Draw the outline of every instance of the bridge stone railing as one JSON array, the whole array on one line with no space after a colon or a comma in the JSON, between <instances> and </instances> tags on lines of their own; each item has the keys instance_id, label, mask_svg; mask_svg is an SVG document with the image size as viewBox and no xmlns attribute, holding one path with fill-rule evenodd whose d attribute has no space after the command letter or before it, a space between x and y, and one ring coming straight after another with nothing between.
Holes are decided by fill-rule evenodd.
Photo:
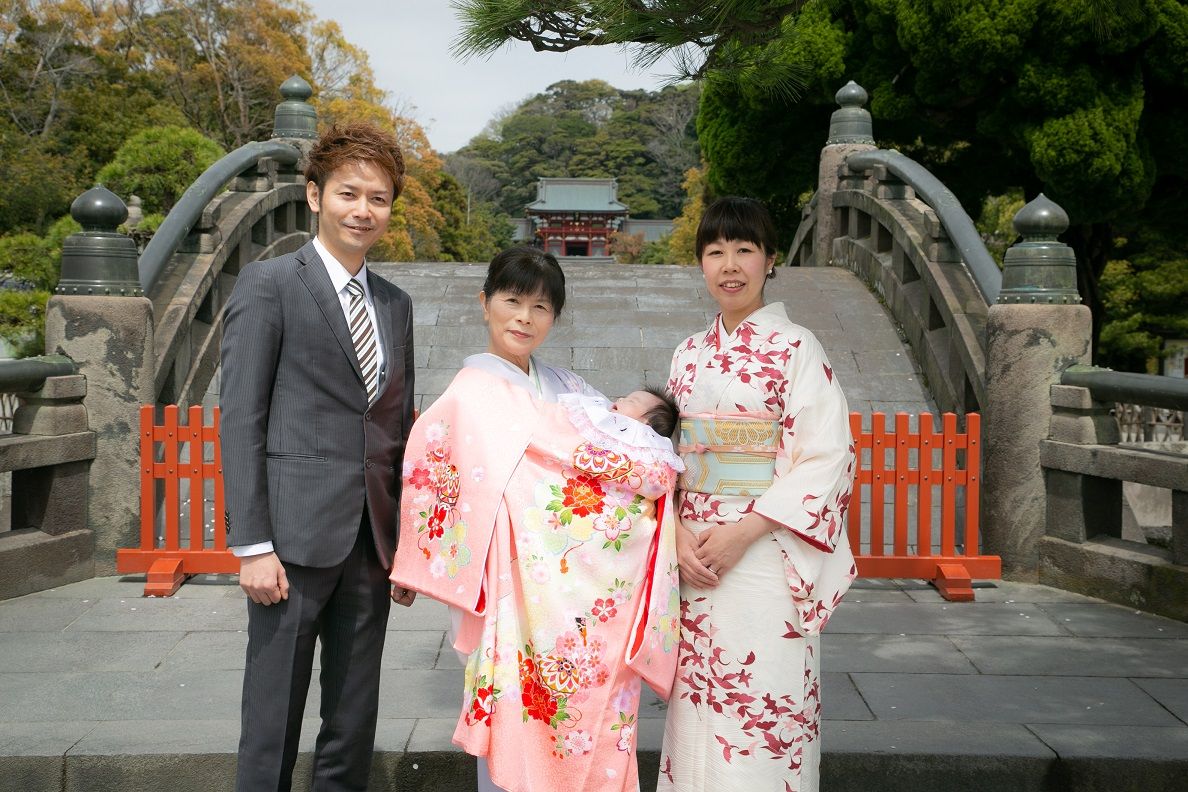
<instances>
[{"instance_id":1,"label":"bridge stone railing","mask_svg":"<svg viewBox=\"0 0 1188 792\"><path fill-rule=\"evenodd\" d=\"M0 437L0 474L12 475L9 530L0 530L0 600L91 577L94 572L94 535L87 525L88 473L96 452L96 433L90 430L83 402L88 384L71 360L60 356L0 361L0 393L16 396L18 405L12 418L11 432Z\"/></svg>"},{"instance_id":2,"label":"bridge stone railing","mask_svg":"<svg viewBox=\"0 0 1188 792\"><path fill-rule=\"evenodd\" d=\"M879 295L903 331L917 357L933 397L942 410L961 413L986 409L985 325L988 308L998 297L1002 277L972 222L953 194L922 166L897 152L875 148L870 115L864 108L866 92L851 81L836 94L841 108L831 119L830 137L822 154L819 189L805 208L787 263L804 266L834 265L850 269Z\"/></svg>"},{"instance_id":3,"label":"bridge stone railing","mask_svg":"<svg viewBox=\"0 0 1188 792\"><path fill-rule=\"evenodd\" d=\"M1121 442L1118 423L1109 411L1118 401L1177 411L1188 409L1188 381L1166 377L1078 367L1068 369L1051 391L1052 416L1049 435L1041 444L1041 458L1047 495L1045 533L1040 543L1040 582L1188 621L1188 452ZM1125 489L1127 482L1149 488L1145 496L1170 495L1169 534L1157 543L1142 534L1128 535L1124 529Z\"/></svg>"},{"instance_id":4,"label":"bridge stone railing","mask_svg":"<svg viewBox=\"0 0 1188 792\"><path fill-rule=\"evenodd\" d=\"M1069 366L1090 361L1090 315L1076 291L1076 262L1071 250L1056 239L1068 226L1067 214L1041 194L1015 217L1015 227L1024 240L1010 249L1001 272L986 249L971 219L950 191L924 167L895 151L877 149L865 90L851 81L836 94L840 107L832 116L828 141L821 152L817 189L805 208L785 264L804 266L841 266L853 272L877 293L908 341L918 361L928 390L943 411L983 413L984 438L983 551L1001 555L1006 576L1033 580L1038 573L1040 541L1044 534L1045 500L1038 445L1047 435L1050 407L1048 389Z\"/></svg>"},{"instance_id":5,"label":"bridge stone railing","mask_svg":"<svg viewBox=\"0 0 1188 792\"><path fill-rule=\"evenodd\" d=\"M114 574L116 549L137 544L139 519L138 409L144 403L199 404L217 367L223 307L242 266L257 259L295 250L312 237L316 220L306 205L304 179L298 168L316 135L316 112L307 101L313 90L296 76L282 85L272 141L245 144L216 162L189 187L138 257L134 241L115 230L128 216L123 200L99 186L78 197L71 211L84 230L64 241L61 280L46 310L46 351L68 357L86 379L86 407L97 442L88 485L87 512L77 527L93 530L95 574Z\"/></svg>"}]
</instances>

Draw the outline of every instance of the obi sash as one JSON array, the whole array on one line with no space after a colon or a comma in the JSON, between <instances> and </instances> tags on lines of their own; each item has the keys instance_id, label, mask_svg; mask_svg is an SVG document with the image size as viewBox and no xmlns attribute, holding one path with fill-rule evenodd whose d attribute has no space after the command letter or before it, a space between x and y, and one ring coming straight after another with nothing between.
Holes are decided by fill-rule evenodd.
<instances>
[{"instance_id":1,"label":"obi sash","mask_svg":"<svg viewBox=\"0 0 1188 792\"><path fill-rule=\"evenodd\" d=\"M722 415L716 414L697 414L681 416L678 449L686 468L680 477L678 487L684 491L720 495L758 497L772 485L781 427L774 416L747 414Z\"/></svg>"}]
</instances>

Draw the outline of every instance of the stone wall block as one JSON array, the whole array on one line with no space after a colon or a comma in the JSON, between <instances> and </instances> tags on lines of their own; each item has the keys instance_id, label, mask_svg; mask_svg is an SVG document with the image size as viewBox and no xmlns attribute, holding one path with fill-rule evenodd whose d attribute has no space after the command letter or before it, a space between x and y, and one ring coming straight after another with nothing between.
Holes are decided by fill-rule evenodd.
<instances>
[{"instance_id":1,"label":"stone wall block","mask_svg":"<svg viewBox=\"0 0 1188 792\"><path fill-rule=\"evenodd\" d=\"M46 322L46 353L65 354L75 361L87 383L86 406L92 430L96 433L96 455L89 479L86 520L79 528L89 527L95 534L95 574L108 575L115 574L115 549L137 546L139 539L139 406L154 402L153 306L147 298L131 297L54 296L48 303Z\"/></svg>"},{"instance_id":2,"label":"stone wall block","mask_svg":"<svg viewBox=\"0 0 1188 792\"><path fill-rule=\"evenodd\" d=\"M88 427L87 412L82 402L86 392L86 379L80 375L47 378L42 388L37 391L18 394L20 404L13 418L13 433L28 435L61 435L87 431Z\"/></svg>"},{"instance_id":3,"label":"stone wall block","mask_svg":"<svg viewBox=\"0 0 1188 792\"><path fill-rule=\"evenodd\" d=\"M1038 543L1044 534L1047 516L1044 476L1040 460L1040 442L1048 437L1052 420L1051 391L1065 368L1090 361L1091 310L1081 305L1014 305L992 305L988 312L986 370L988 406L985 415L985 432L983 529L987 551L1003 556L1004 576L1016 579L1035 579L1038 567Z\"/></svg>"}]
</instances>

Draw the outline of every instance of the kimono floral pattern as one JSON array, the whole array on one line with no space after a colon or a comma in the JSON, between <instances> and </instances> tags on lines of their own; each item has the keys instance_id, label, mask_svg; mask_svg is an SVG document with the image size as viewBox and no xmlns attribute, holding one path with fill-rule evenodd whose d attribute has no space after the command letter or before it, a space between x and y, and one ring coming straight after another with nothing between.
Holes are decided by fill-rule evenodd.
<instances>
[{"instance_id":1,"label":"kimono floral pattern","mask_svg":"<svg viewBox=\"0 0 1188 792\"><path fill-rule=\"evenodd\" d=\"M640 644L668 657L673 669L679 632L679 593L674 554L656 552L660 499L670 498L677 474L668 467L633 460L587 441L564 444L564 432L545 426L534 436L503 496L510 530L496 529L496 545L507 539L514 546L488 569L487 580L498 579L494 612L486 618L479 644L468 660L463 711L454 740L469 751L487 755L493 780L505 779L514 789L564 789L567 777L597 779L582 789L635 790L638 780L634 755L641 673L623 662L631 646Z\"/></svg>"},{"instance_id":2,"label":"kimono floral pattern","mask_svg":"<svg viewBox=\"0 0 1188 792\"><path fill-rule=\"evenodd\" d=\"M471 553L465 542L467 527L458 504L461 490L461 475L457 467L451 463L451 446L449 440L449 426L444 422L437 422L429 426L426 432L427 443L422 458L414 462L406 461L404 475L407 485L419 491L415 496L425 509L416 513L420 520L417 525L417 548L429 564L430 573L435 577L456 577L461 569L470 563ZM477 467L472 476L482 469Z\"/></svg>"},{"instance_id":3,"label":"kimono floral pattern","mask_svg":"<svg viewBox=\"0 0 1188 792\"><path fill-rule=\"evenodd\" d=\"M854 447L848 431L848 408L830 364L813 334L789 321L780 303L758 309L728 334L718 319L708 331L691 336L675 350L668 384L683 413L773 415L779 423L780 437L772 486L758 497L678 492L678 512L684 525L695 533L758 513L779 524L769 538L756 541L714 589L681 588L677 679L670 705L657 789L663 792L711 792L706 778L714 778L713 792L749 792L757 788L815 792L819 757L820 688L817 636L839 604L856 571L844 533L854 470ZM745 777L736 787L720 781Z\"/></svg>"}]
</instances>

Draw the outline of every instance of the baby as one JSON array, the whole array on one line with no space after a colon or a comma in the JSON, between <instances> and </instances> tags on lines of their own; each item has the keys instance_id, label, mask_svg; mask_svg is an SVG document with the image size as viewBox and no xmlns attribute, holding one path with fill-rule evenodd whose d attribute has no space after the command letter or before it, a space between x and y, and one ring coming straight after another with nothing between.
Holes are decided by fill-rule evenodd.
<instances>
[{"instance_id":1,"label":"baby","mask_svg":"<svg viewBox=\"0 0 1188 792\"><path fill-rule=\"evenodd\" d=\"M629 455L634 451L651 452L647 456L670 465L679 473L685 468L674 451L671 438L678 425L679 413L675 400L666 391L656 388L643 388L611 402L602 397L577 394L561 394L557 401L568 410L571 423L589 441Z\"/></svg>"}]
</instances>

